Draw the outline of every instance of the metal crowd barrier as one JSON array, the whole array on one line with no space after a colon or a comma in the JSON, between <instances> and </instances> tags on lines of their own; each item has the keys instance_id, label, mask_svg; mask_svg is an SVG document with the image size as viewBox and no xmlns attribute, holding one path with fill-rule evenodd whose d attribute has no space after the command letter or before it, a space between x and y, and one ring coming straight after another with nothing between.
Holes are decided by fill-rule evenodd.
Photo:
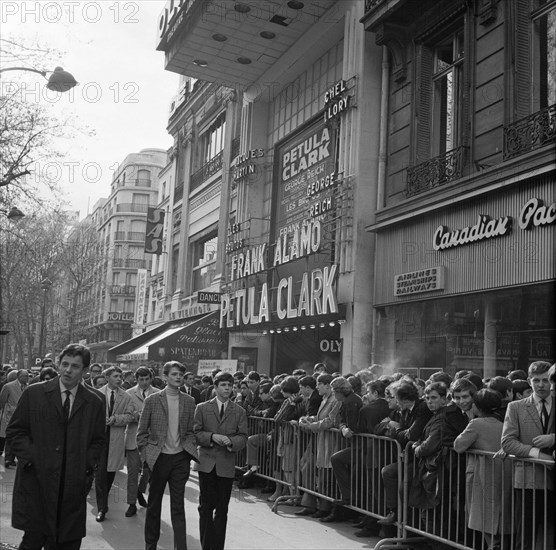
<instances>
[{"instance_id":1,"label":"metal crowd barrier","mask_svg":"<svg viewBox=\"0 0 556 550\"><path fill-rule=\"evenodd\" d=\"M436 472L431 468L424 468L423 463L416 459L408 446L405 451L403 539L411 532L460 550L474 550L484 548L490 550L554 550L554 485L553 472L554 464L548 461L529 459L520 459L510 456L503 458L491 452L471 450L459 455L453 449L443 448ZM527 486L539 489L520 488L521 473L525 470L529 476Z\"/></svg>"},{"instance_id":2,"label":"metal crowd barrier","mask_svg":"<svg viewBox=\"0 0 556 550\"><path fill-rule=\"evenodd\" d=\"M446 448L425 467L424 462L415 458L410 443L404 450L394 439L366 434L357 434L347 441L336 428L320 432L304 431L297 424L283 423L276 424L273 419L250 417L248 447L244 454L238 454L237 467L247 464L258 466L258 476L288 487L289 494L277 499L272 510L276 511L279 504L298 502L303 492L329 502L342 497L329 459L335 452L344 450L351 463L351 496L347 507L365 515L379 519L387 516L386 495L381 470L386 467L396 479L397 500L396 537L381 540L375 548L411 546L420 541L435 542L461 550L554 550L554 462L508 456L502 457L489 452L471 450L459 455L451 448Z\"/></svg>"}]
</instances>

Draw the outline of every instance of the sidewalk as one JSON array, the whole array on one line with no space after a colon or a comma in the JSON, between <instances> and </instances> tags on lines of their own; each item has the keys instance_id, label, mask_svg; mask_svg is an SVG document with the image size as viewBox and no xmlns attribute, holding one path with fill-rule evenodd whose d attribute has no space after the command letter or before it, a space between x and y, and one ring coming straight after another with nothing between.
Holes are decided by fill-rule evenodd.
<instances>
[{"instance_id":1,"label":"sidewalk","mask_svg":"<svg viewBox=\"0 0 556 550\"><path fill-rule=\"evenodd\" d=\"M226 550L347 550L372 549L379 538L360 539L354 536L355 529L348 523L324 524L315 519L294 516L294 512L301 508L281 506L277 515L271 511L271 505L257 489L240 490L234 485L229 511ZM87 536L83 541L82 550L138 550L144 547L143 533L145 509L140 507L137 516L130 518L123 516L127 508L126 497L126 475L119 471L110 495L109 510L104 523L95 522L96 508L94 488L88 496ZM0 550L11 550L19 544L22 533L10 527L11 499L15 469L4 470L3 461L0 467ZM197 474L193 471L186 487L186 513L189 550L200 550L197 504L198 500L198 487ZM169 498L165 498L163 504L161 536L158 547L162 550L173 550L173 539L169 509Z\"/></svg>"}]
</instances>

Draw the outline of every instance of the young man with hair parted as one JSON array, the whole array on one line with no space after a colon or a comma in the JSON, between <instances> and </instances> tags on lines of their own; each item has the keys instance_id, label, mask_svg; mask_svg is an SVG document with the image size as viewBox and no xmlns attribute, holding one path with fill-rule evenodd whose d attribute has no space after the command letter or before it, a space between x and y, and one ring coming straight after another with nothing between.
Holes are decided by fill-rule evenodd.
<instances>
[{"instance_id":1,"label":"young man with hair parted","mask_svg":"<svg viewBox=\"0 0 556 550\"><path fill-rule=\"evenodd\" d=\"M528 397L508 404L503 426L501 441L503 452L519 458L541 459L552 462L551 466L514 461L514 483L516 534L516 550L527 550L538 547L547 548L554 548L554 530L550 518L554 517L555 505L554 488L553 455L555 447L555 416L554 401L549 374L551 364L544 361L535 361L530 364L528 371L528 380L534 392ZM544 547L541 541L544 537Z\"/></svg>"},{"instance_id":2,"label":"young man with hair parted","mask_svg":"<svg viewBox=\"0 0 556 550\"><path fill-rule=\"evenodd\" d=\"M137 434L137 445L142 458L148 465L151 471L150 486L145 524L145 538L146 550L156 550L160 534L162 501L167 483L170 491L170 508L175 550L186 550L186 525L184 501L185 486L189 478L191 459L198 461L197 449L193 432L193 421L195 409L194 398L180 391L186 369L182 364L176 361L170 361L163 366L163 374L167 383L166 388L149 396L145 400L139 423Z\"/></svg>"},{"instance_id":3,"label":"young man with hair parted","mask_svg":"<svg viewBox=\"0 0 556 550\"><path fill-rule=\"evenodd\" d=\"M105 408L101 397L83 386L81 381L90 364L90 353L87 347L77 344L70 344L63 349L59 357L59 377L45 382L32 385L23 394L7 429L7 436L18 459L18 463L12 501L12 527L25 531L19 549L24 550L37 550L43 547L64 550L78 550L86 533L86 494L94 470L98 463L105 443Z\"/></svg>"},{"instance_id":4,"label":"young man with hair parted","mask_svg":"<svg viewBox=\"0 0 556 550\"><path fill-rule=\"evenodd\" d=\"M214 378L216 397L198 405L195 411L194 431L199 448L199 486L200 490L199 503L199 520L202 550L223 550L225 542L228 509L235 473L236 453L246 447L248 432L246 412L242 407L230 400L234 379L230 373L219 372Z\"/></svg>"}]
</instances>

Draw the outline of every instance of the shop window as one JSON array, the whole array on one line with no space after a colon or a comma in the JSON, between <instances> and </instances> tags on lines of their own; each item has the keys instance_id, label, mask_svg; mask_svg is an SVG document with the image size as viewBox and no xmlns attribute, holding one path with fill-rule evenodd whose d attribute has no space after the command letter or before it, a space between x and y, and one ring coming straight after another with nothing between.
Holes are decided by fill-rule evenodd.
<instances>
[{"instance_id":1,"label":"shop window","mask_svg":"<svg viewBox=\"0 0 556 550\"><path fill-rule=\"evenodd\" d=\"M216 271L216 260L218 240L216 233L213 233L208 236L193 243L192 247L193 251L193 271L192 292L204 289L210 286L214 275Z\"/></svg>"}]
</instances>

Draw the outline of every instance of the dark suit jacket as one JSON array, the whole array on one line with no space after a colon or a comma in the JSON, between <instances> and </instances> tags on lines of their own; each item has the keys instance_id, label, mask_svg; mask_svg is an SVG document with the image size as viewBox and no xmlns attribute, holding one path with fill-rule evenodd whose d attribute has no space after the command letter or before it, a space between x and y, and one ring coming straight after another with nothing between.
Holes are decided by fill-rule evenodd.
<instances>
[{"instance_id":1,"label":"dark suit jacket","mask_svg":"<svg viewBox=\"0 0 556 550\"><path fill-rule=\"evenodd\" d=\"M239 405L229 400L226 407L224 417L220 420L219 409L217 399L213 398L209 401L200 404L196 406L194 424L193 428L198 446L200 463L198 468L200 472L210 473L216 465L216 472L219 477L233 478L235 474L235 461L236 453L246 447L248 432L247 418L245 410ZM212 442L212 434L219 434L226 435L231 441L231 446L227 448Z\"/></svg>"},{"instance_id":2,"label":"dark suit jacket","mask_svg":"<svg viewBox=\"0 0 556 550\"><path fill-rule=\"evenodd\" d=\"M145 400L139 423L137 434L137 447L143 460L147 462L148 466L152 470L164 446L168 431L168 407L166 389L149 395ZM180 442L182 447L193 459L197 460L198 456L193 430L193 420L195 408L194 399L186 394L179 392L179 420Z\"/></svg>"},{"instance_id":3,"label":"dark suit jacket","mask_svg":"<svg viewBox=\"0 0 556 550\"><path fill-rule=\"evenodd\" d=\"M316 416L320 407L322 401L322 397L317 390L313 390L313 391L306 404L306 416Z\"/></svg>"},{"instance_id":4,"label":"dark suit jacket","mask_svg":"<svg viewBox=\"0 0 556 550\"><path fill-rule=\"evenodd\" d=\"M195 402L196 405L200 403L202 401L201 397L201 393L198 389L193 386L189 388L184 385L180 389L181 392L194 398Z\"/></svg>"},{"instance_id":5,"label":"dark suit jacket","mask_svg":"<svg viewBox=\"0 0 556 550\"><path fill-rule=\"evenodd\" d=\"M418 400L409 412L404 411L401 416L400 427L396 431L395 438L400 444L404 448L407 443L417 441L421 439L423 431L432 414L424 400Z\"/></svg>"},{"instance_id":6,"label":"dark suit jacket","mask_svg":"<svg viewBox=\"0 0 556 550\"><path fill-rule=\"evenodd\" d=\"M359 412L363 405L362 400L358 395L353 392L342 402L340 410L340 416L339 427L341 428L345 426L352 430L352 432L357 433L359 426Z\"/></svg>"},{"instance_id":7,"label":"dark suit jacket","mask_svg":"<svg viewBox=\"0 0 556 550\"><path fill-rule=\"evenodd\" d=\"M388 402L383 398L379 398L362 407L359 412L359 433L368 433L373 434L376 426L379 422L389 415L390 410L389 409Z\"/></svg>"}]
</instances>

